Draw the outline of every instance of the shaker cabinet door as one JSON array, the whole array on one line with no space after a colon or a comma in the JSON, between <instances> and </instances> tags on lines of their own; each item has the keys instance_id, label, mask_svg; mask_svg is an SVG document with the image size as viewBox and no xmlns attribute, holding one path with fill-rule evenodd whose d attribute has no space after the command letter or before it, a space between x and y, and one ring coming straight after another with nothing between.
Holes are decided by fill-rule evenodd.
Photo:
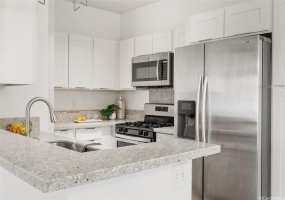
<instances>
[{"instance_id":1,"label":"shaker cabinet door","mask_svg":"<svg viewBox=\"0 0 285 200\"><path fill-rule=\"evenodd\" d=\"M172 31L164 31L166 32L162 32L153 34L153 53L167 52L172 51Z\"/></svg>"},{"instance_id":2,"label":"shaker cabinet door","mask_svg":"<svg viewBox=\"0 0 285 200\"><path fill-rule=\"evenodd\" d=\"M211 12L206 12L201 14L195 15L189 17L188 27L189 31L188 36L189 43L197 42L202 41L215 39L224 37L224 9L218 9L220 10L209 11Z\"/></svg>"},{"instance_id":3,"label":"shaker cabinet door","mask_svg":"<svg viewBox=\"0 0 285 200\"><path fill-rule=\"evenodd\" d=\"M35 49L36 45L36 5L37 1L33 0L0 0L0 69L0 84L34 84L34 70L36 53Z\"/></svg>"},{"instance_id":4,"label":"shaker cabinet door","mask_svg":"<svg viewBox=\"0 0 285 200\"><path fill-rule=\"evenodd\" d=\"M177 48L182 47L187 45L186 38L186 27L181 27L183 28L177 28L173 30L173 50L174 52L176 47Z\"/></svg>"},{"instance_id":5,"label":"shaker cabinet door","mask_svg":"<svg viewBox=\"0 0 285 200\"><path fill-rule=\"evenodd\" d=\"M137 37L135 39L135 56L138 56L152 54L153 52L153 37L151 33L150 35L146 35Z\"/></svg>"},{"instance_id":6,"label":"shaker cabinet door","mask_svg":"<svg viewBox=\"0 0 285 200\"><path fill-rule=\"evenodd\" d=\"M273 30L273 35L272 39L273 47L272 45L273 50L273 54L272 55L273 59L273 63L272 67L273 71L273 85L285 85L285 36L285 0L277 0L275 1L274 2L274 8L273 19L274 17L273 23L274 21Z\"/></svg>"},{"instance_id":7,"label":"shaker cabinet door","mask_svg":"<svg viewBox=\"0 0 285 200\"><path fill-rule=\"evenodd\" d=\"M230 36L249 33L254 32L263 31L267 31L271 29L271 16L270 18L271 13L270 8L271 10L270 0L255 0L248 2L244 3L225 8L225 36Z\"/></svg>"},{"instance_id":8,"label":"shaker cabinet door","mask_svg":"<svg viewBox=\"0 0 285 200\"><path fill-rule=\"evenodd\" d=\"M55 48L54 67L54 86L57 87L64 88L68 88L68 34L66 33L56 33L55 36Z\"/></svg>"},{"instance_id":9,"label":"shaker cabinet door","mask_svg":"<svg viewBox=\"0 0 285 200\"><path fill-rule=\"evenodd\" d=\"M92 88L92 71L93 51L93 38L89 37L73 35L70 35L69 38L69 87L72 88Z\"/></svg>"},{"instance_id":10,"label":"shaker cabinet door","mask_svg":"<svg viewBox=\"0 0 285 200\"><path fill-rule=\"evenodd\" d=\"M120 82L120 89L122 90L129 89L133 89L132 84L132 59L134 56L134 47L135 49L134 42L134 38L133 38L121 41L120 42L120 70L119 68L120 74L120 78L119 76Z\"/></svg>"},{"instance_id":11,"label":"shaker cabinet door","mask_svg":"<svg viewBox=\"0 0 285 200\"><path fill-rule=\"evenodd\" d=\"M94 54L93 75L93 88L96 89L107 89L107 90L116 88L115 87L115 74L117 58L117 43L116 41L100 39L94 39Z\"/></svg>"}]
</instances>

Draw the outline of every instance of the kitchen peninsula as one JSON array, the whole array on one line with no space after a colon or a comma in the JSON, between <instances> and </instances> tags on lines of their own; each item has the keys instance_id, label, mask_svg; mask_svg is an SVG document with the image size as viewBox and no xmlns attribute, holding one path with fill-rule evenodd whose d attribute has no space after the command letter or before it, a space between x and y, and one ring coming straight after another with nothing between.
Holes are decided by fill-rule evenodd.
<instances>
[{"instance_id":1,"label":"kitchen peninsula","mask_svg":"<svg viewBox=\"0 0 285 200\"><path fill-rule=\"evenodd\" d=\"M219 153L220 149L220 145L207 144L195 142L188 140L176 139L172 141L166 141L154 143L143 144L121 148L81 153L54 146L46 142L62 139L55 135L41 132L38 140L16 135L2 130L0 132L0 166L1 184L0 199L115 199L132 199L139 193L140 199L147 198L152 198L157 199L164 198L166 194L169 199L189 199L189 194L191 190L191 173L192 159ZM181 170L185 170L185 183L176 183L173 179L174 170ZM160 187L155 188L155 184L160 184ZM151 189L150 194L144 191Z\"/></svg>"}]
</instances>

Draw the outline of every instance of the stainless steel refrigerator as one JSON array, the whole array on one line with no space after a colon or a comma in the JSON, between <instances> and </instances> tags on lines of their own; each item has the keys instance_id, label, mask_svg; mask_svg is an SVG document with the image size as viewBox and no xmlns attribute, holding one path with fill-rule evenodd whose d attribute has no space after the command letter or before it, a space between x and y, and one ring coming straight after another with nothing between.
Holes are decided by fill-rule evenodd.
<instances>
[{"instance_id":1,"label":"stainless steel refrigerator","mask_svg":"<svg viewBox=\"0 0 285 200\"><path fill-rule=\"evenodd\" d=\"M175 101L175 130L177 137L221 145L222 149L220 154L193 160L192 200L256 200L263 196L270 196L270 125L271 113L270 109L271 99L271 39L258 35L197 44L175 49L174 83ZM194 101L195 115L191 123L180 120L177 102L182 101ZM182 127L192 124L193 128L187 129Z\"/></svg>"}]
</instances>

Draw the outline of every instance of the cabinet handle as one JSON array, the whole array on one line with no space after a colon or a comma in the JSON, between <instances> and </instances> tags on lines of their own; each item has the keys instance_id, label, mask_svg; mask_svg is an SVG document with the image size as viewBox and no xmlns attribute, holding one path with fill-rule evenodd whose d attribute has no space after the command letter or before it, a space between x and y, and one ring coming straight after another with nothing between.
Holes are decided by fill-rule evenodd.
<instances>
[{"instance_id":1,"label":"cabinet handle","mask_svg":"<svg viewBox=\"0 0 285 200\"><path fill-rule=\"evenodd\" d=\"M74 88L84 89L87 87L76 87Z\"/></svg>"},{"instance_id":2,"label":"cabinet handle","mask_svg":"<svg viewBox=\"0 0 285 200\"><path fill-rule=\"evenodd\" d=\"M45 0L42 1L44 2L39 1L37 1L43 5L45 5Z\"/></svg>"}]
</instances>

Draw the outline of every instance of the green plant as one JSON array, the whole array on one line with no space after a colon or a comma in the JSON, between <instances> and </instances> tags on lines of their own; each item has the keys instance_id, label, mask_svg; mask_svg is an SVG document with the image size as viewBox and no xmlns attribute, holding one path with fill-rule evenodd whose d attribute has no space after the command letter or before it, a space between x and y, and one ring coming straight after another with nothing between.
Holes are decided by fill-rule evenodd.
<instances>
[{"instance_id":1,"label":"green plant","mask_svg":"<svg viewBox=\"0 0 285 200\"><path fill-rule=\"evenodd\" d=\"M120 109L118 105L114 104L110 104L112 105L108 105L106 109L102 109L100 112L101 116L105 118L109 118L109 116L110 116L116 111Z\"/></svg>"}]
</instances>

